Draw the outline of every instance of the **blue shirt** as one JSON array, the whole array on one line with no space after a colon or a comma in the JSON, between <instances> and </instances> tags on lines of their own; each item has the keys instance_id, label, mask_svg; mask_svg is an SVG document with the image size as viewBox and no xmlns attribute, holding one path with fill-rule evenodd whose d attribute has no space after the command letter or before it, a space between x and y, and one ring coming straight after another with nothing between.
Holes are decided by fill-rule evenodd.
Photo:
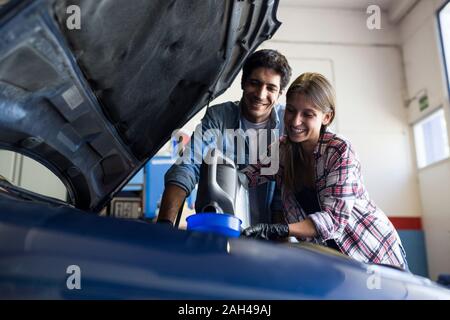
<instances>
[{"instance_id":1,"label":"blue shirt","mask_svg":"<svg viewBox=\"0 0 450 320\"><path fill-rule=\"evenodd\" d=\"M201 129L203 133L210 129L217 130L224 136L227 129L243 129L242 120L242 115L239 102L231 102L231 101L210 107L201 121ZM250 224L254 224L262 222L271 223L271 210L281 211L281 198L279 192L275 192L276 187L274 182L269 182L258 186L256 192L252 192L250 203L257 204L250 206L251 219ZM165 184L173 184L178 186L185 190L188 195L192 192L199 180L201 163L192 163L186 164L182 164L174 164L168 171L165 176ZM205 154L207 150L216 147L218 142L214 137L209 137L198 141L199 137L193 134L189 146L191 148L190 153L193 156L199 153L198 147L201 146L201 153ZM279 130L278 134L272 139L270 133L268 136L269 140L278 139L279 134L282 134L283 126L282 118L285 106L275 105L271 113L270 120L270 128ZM249 148L247 140L245 143L245 150L238 150L240 147L238 143L236 150L231 157L233 161L238 162L243 160L244 163L238 164L239 170L249 164ZM226 150L230 143L229 139L222 139L222 146L221 150ZM237 159L237 154L245 155L245 159Z\"/></svg>"}]
</instances>

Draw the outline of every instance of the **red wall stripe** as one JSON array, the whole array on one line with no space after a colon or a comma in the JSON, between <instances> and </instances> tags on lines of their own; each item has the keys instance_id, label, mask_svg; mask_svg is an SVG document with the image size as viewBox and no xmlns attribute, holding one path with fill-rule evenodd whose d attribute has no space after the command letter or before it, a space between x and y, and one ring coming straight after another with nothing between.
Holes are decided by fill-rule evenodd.
<instances>
[{"instance_id":1,"label":"red wall stripe","mask_svg":"<svg viewBox=\"0 0 450 320\"><path fill-rule=\"evenodd\" d=\"M393 224L396 229L401 230L420 230L422 229L422 225L421 218L419 217L388 217L389 219Z\"/></svg>"}]
</instances>

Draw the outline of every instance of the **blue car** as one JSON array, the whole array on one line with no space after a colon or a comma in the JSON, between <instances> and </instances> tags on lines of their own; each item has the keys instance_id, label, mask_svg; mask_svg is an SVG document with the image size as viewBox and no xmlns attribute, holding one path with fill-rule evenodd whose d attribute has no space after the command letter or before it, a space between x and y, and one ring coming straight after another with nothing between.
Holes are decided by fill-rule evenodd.
<instances>
[{"instance_id":1,"label":"blue car","mask_svg":"<svg viewBox=\"0 0 450 320\"><path fill-rule=\"evenodd\" d=\"M0 148L24 154L46 166L65 184L68 192L67 202L26 191L0 178L0 298L5 299L372 299L450 299L450 291L426 279L392 267L360 263L327 248L311 244L285 244L227 237L219 234L181 230L144 221L103 217L98 214L127 182L168 140L173 130L180 127L210 101L225 91L236 77L245 59L265 40L273 35L280 25L276 18L277 0L263 1L212 0L208 1L135 0L126 2L117 0L53 0L19 1L9 0L0 6Z\"/></svg>"}]
</instances>

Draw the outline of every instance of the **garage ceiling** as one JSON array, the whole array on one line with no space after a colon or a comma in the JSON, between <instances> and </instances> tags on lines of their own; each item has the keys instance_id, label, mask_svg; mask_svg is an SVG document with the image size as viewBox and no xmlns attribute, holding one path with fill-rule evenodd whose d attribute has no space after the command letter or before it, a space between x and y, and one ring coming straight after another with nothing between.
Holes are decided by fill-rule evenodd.
<instances>
[{"instance_id":1,"label":"garage ceiling","mask_svg":"<svg viewBox=\"0 0 450 320\"><path fill-rule=\"evenodd\" d=\"M313 7L340 8L347 9L361 9L366 8L370 5L374 4L387 11L394 2L398 2L398 0L281 0L280 3L282 5L296 6Z\"/></svg>"},{"instance_id":2,"label":"garage ceiling","mask_svg":"<svg viewBox=\"0 0 450 320\"><path fill-rule=\"evenodd\" d=\"M377 5L384 11L388 13L390 22L396 23L402 19L412 8L419 0L280 0L280 6L314 7L315 8L329 8L338 9L359 10L366 9L370 5Z\"/></svg>"}]
</instances>

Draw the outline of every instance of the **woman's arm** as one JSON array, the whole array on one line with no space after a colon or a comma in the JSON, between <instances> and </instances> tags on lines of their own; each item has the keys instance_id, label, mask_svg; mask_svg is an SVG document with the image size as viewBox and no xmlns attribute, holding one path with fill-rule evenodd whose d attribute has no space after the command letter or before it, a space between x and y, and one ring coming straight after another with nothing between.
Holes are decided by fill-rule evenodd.
<instances>
[{"instance_id":1,"label":"woman's arm","mask_svg":"<svg viewBox=\"0 0 450 320\"><path fill-rule=\"evenodd\" d=\"M318 234L315 225L311 219L309 218L308 218L300 222L294 223L288 225L289 229L289 236L292 236L298 238L313 238L317 236Z\"/></svg>"},{"instance_id":2,"label":"woman's arm","mask_svg":"<svg viewBox=\"0 0 450 320\"><path fill-rule=\"evenodd\" d=\"M286 237L293 236L299 238L313 238L317 236L317 232L314 223L308 218L300 222L290 224L284 223L272 223L274 224L261 223L251 226L244 230L242 234L246 237L259 239L272 240L283 240L288 238Z\"/></svg>"},{"instance_id":3,"label":"woman's arm","mask_svg":"<svg viewBox=\"0 0 450 320\"><path fill-rule=\"evenodd\" d=\"M360 170L360 164L349 142L344 142L341 140L336 148L331 149L330 154L328 154L327 161L324 165L326 174L322 188L319 192L321 203L321 211L310 215L309 216L317 231L317 237L322 240L326 240L339 237L343 233L353 209L356 200L364 189L361 179Z\"/></svg>"}]
</instances>

